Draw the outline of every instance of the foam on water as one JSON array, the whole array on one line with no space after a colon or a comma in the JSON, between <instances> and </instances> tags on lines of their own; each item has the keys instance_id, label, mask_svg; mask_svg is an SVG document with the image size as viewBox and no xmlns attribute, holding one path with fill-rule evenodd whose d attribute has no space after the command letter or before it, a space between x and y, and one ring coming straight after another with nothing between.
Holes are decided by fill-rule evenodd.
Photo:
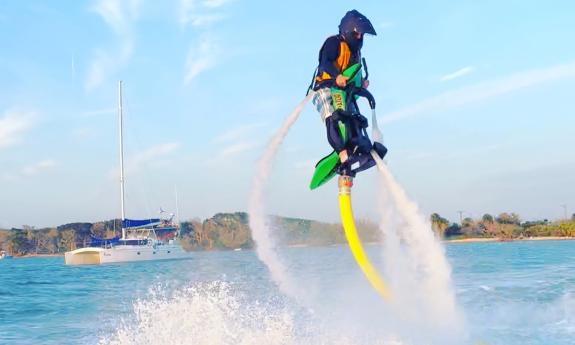
<instances>
[{"instance_id":1,"label":"foam on water","mask_svg":"<svg viewBox=\"0 0 575 345\"><path fill-rule=\"evenodd\" d=\"M151 291L148 298L134 302L133 318L121 321L121 326L110 336L101 337L99 345L194 344L240 344L244 345L307 344L361 345L365 344L402 345L398 341L383 337L367 340L363 338L361 333L351 334L341 330L328 327L310 313L298 308L292 308L280 299L261 302L251 300L234 289L233 285L219 281L207 283L200 283L168 293L165 288L157 287Z\"/></svg>"},{"instance_id":2,"label":"foam on water","mask_svg":"<svg viewBox=\"0 0 575 345\"><path fill-rule=\"evenodd\" d=\"M0 261L0 344L152 344L268 344L393 344L414 345L451 344L442 340L437 331L425 324L427 315L417 316L421 301L412 301L400 289L401 302L388 304L370 289L345 246L281 250L282 258L296 269L289 271L294 280L307 290L311 280L320 287L321 294L315 295L313 308L303 307L296 300L286 297L268 279L267 269L251 251L194 253L194 260L71 268L63 265L60 257ZM453 269L458 302L465 307L471 341L450 342L459 345L572 345L575 337L575 282L573 278L575 241L527 241L521 242L451 244L446 247ZM386 264L400 271L398 262L410 265L409 256L402 253L408 249L396 233L399 258ZM370 258L376 259L380 247L366 246ZM384 269L387 278L407 278ZM402 223L396 216L392 221Z\"/></svg>"},{"instance_id":3,"label":"foam on water","mask_svg":"<svg viewBox=\"0 0 575 345\"><path fill-rule=\"evenodd\" d=\"M134 320L124 320L122 325L112 337L100 340L100 344L236 344L283 344L291 336L293 329L293 321L290 314L282 309L272 310L257 303L246 304L233 294L228 283L212 282L199 284L184 288L169 294L163 288L157 287L150 294L148 299L135 301L134 306Z\"/></svg>"},{"instance_id":4,"label":"foam on water","mask_svg":"<svg viewBox=\"0 0 575 345\"><path fill-rule=\"evenodd\" d=\"M572 344L575 337L575 296L570 291L562 294L551 300L538 301L532 297L526 296L525 300L507 299L491 290L487 292L492 296L486 297L477 297L481 302L468 308L469 322L472 326L471 331L475 338L484 339L487 344L494 345L521 344L525 343L546 344ZM479 296L485 296L486 290L480 289Z\"/></svg>"}]
</instances>

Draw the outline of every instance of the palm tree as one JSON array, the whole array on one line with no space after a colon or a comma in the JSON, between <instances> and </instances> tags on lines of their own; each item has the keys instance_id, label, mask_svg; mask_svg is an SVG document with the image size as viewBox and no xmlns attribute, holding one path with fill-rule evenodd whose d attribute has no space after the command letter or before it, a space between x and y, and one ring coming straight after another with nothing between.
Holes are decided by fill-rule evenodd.
<instances>
[{"instance_id":1,"label":"palm tree","mask_svg":"<svg viewBox=\"0 0 575 345\"><path fill-rule=\"evenodd\" d=\"M439 238L443 238L446 229L449 225L449 221L438 214L434 213L430 216L430 220L432 225L433 232L434 231Z\"/></svg>"}]
</instances>

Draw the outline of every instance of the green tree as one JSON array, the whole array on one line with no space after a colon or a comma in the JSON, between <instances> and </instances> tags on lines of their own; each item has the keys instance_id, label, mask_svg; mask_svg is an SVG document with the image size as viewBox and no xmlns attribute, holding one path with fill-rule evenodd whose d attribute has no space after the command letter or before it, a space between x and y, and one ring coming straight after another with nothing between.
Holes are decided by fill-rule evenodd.
<instances>
[{"instance_id":1,"label":"green tree","mask_svg":"<svg viewBox=\"0 0 575 345\"><path fill-rule=\"evenodd\" d=\"M17 229L13 228L10 232L9 239L10 245L12 252L18 255L23 255L28 253L30 246L29 242L27 238L27 232L21 229Z\"/></svg>"},{"instance_id":2,"label":"green tree","mask_svg":"<svg viewBox=\"0 0 575 345\"><path fill-rule=\"evenodd\" d=\"M433 231L434 231L439 238L443 238L445 236L445 232L446 230L449 226L449 221L445 218L441 217L438 213L435 213L431 214L430 219L432 226Z\"/></svg>"},{"instance_id":3,"label":"green tree","mask_svg":"<svg viewBox=\"0 0 575 345\"><path fill-rule=\"evenodd\" d=\"M484 229L481 225L481 222L477 222L471 218L467 217L462 220L462 224L461 231L462 234L470 237L481 236L484 234Z\"/></svg>"},{"instance_id":4,"label":"green tree","mask_svg":"<svg viewBox=\"0 0 575 345\"><path fill-rule=\"evenodd\" d=\"M452 223L449 227L446 228L444 233L445 235L445 237L450 237L459 236L462 234L460 225L456 223Z\"/></svg>"},{"instance_id":5,"label":"green tree","mask_svg":"<svg viewBox=\"0 0 575 345\"><path fill-rule=\"evenodd\" d=\"M489 214L484 214L480 223L480 227L484 228L483 229L484 234L490 237L494 237L497 236L497 230L495 221L493 216Z\"/></svg>"},{"instance_id":6,"label":"green tree","mask_svg":"<svg viewBox=\"0 0 575 345\"><path fill-rule=\"evenodd\" d=\"M511 239L515 236L514 235L519 227L518 226L514 224L502 223L498 223L496 227L497 227L498 236L502 239Z\"/></svg>"},{"instance_id":7,"label":"green tree","mask_svg":"<svg viewBox=\"0 0 575 345\"><path fill-rule=\"evenodd\" d=\"M53 228L48 231L47 236L50 240L50 247L53 248L51 253L55 253L59 252L58 242L59 234L58 230L55 228Z\"/></svg>"},{"instance_id":8,"label":"green tree","mask_svg":"<svg viewBox=\"0 0 575 345\"><path fill-rule=\"evenodd\" d=\"M482 217L482 222L485 223L494 223L494 219L492 215L488 214L484 214Z\"/></svg>"},{"instance_id":9,"label":"green tree","mask_svg":"<svg viewBox=\"0 0 575 345\"><path fill-rule=\"evenodd\" d=\"M496 221L501 224L511 224L518 225L520 224L520 220L519 216L515 213L507 214L509 213L501 213L501 214L497 216Z\"/></svg>"},{"instance_id":10,"label":"green tree","mask_svg":"<svg viewBox=\"0 0 575 345\"><path fill-rule=\"evenodd\" d=\"M68 251L77 249L76 248L76 235L74 230L65 230L60 232L60 235L58 244L58 248L63 251Z\"/></svg>"}]
</instances>

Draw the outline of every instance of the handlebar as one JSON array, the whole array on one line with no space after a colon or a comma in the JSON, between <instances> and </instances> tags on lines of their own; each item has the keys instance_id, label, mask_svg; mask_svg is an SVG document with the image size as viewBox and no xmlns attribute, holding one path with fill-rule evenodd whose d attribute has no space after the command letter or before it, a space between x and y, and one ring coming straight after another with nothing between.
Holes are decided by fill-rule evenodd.
<instances>
[{"instance_id":1,"label":"handlebar","mask_svg":"<svg viewBox=\"0 0 575 345\"><path fill-rule=\"evenodd\" d=\"M376 104L375 99L371 93L367 89L353 85L352 80L355 78L356 74L360 72L362 67L365 69L365 80L369 76L366 63L365 58L362 58L363 65L360 64L353 74L349 76L346 86L342 88L346 93L349 99L356 95L360 97L363 97L367 99L372 110L375 109Z\"/></svg>"},{"instance_id":2,"label":"handlebar","mask_svg":"<svg viewBox=\"0 0 575 345\"><path fill-rule=\"evenodd\" d=\"M368 100L369 104L369 105L372 110L375 109L376 104L374 96L365 88L361 87L358 87L350 83L346 85L343 89L346 93L348 99L352 99L353 96L357 96L366 98Z\"/></svg>"}]
</instances>

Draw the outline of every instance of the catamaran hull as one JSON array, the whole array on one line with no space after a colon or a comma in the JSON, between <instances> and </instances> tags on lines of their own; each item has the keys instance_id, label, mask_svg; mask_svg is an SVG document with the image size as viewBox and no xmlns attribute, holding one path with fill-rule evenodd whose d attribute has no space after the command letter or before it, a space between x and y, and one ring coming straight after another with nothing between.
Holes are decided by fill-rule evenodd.
<instances>
[{"instance_id":1,"label":"catamaran hull","mask_svg":"<svg viewBox=\"0 0 575 345\"><path fill-rule=\"evenodd\" d=\"M190 254L186 252L178 245L164 245L155 247L151 246L139 246L124 245L108 248L89 247L79 249L65 253L65 265L93 265L124 262L132 262L143 261L160 260L183 259L190 258Z\"/></svg>"}]
</instances>

